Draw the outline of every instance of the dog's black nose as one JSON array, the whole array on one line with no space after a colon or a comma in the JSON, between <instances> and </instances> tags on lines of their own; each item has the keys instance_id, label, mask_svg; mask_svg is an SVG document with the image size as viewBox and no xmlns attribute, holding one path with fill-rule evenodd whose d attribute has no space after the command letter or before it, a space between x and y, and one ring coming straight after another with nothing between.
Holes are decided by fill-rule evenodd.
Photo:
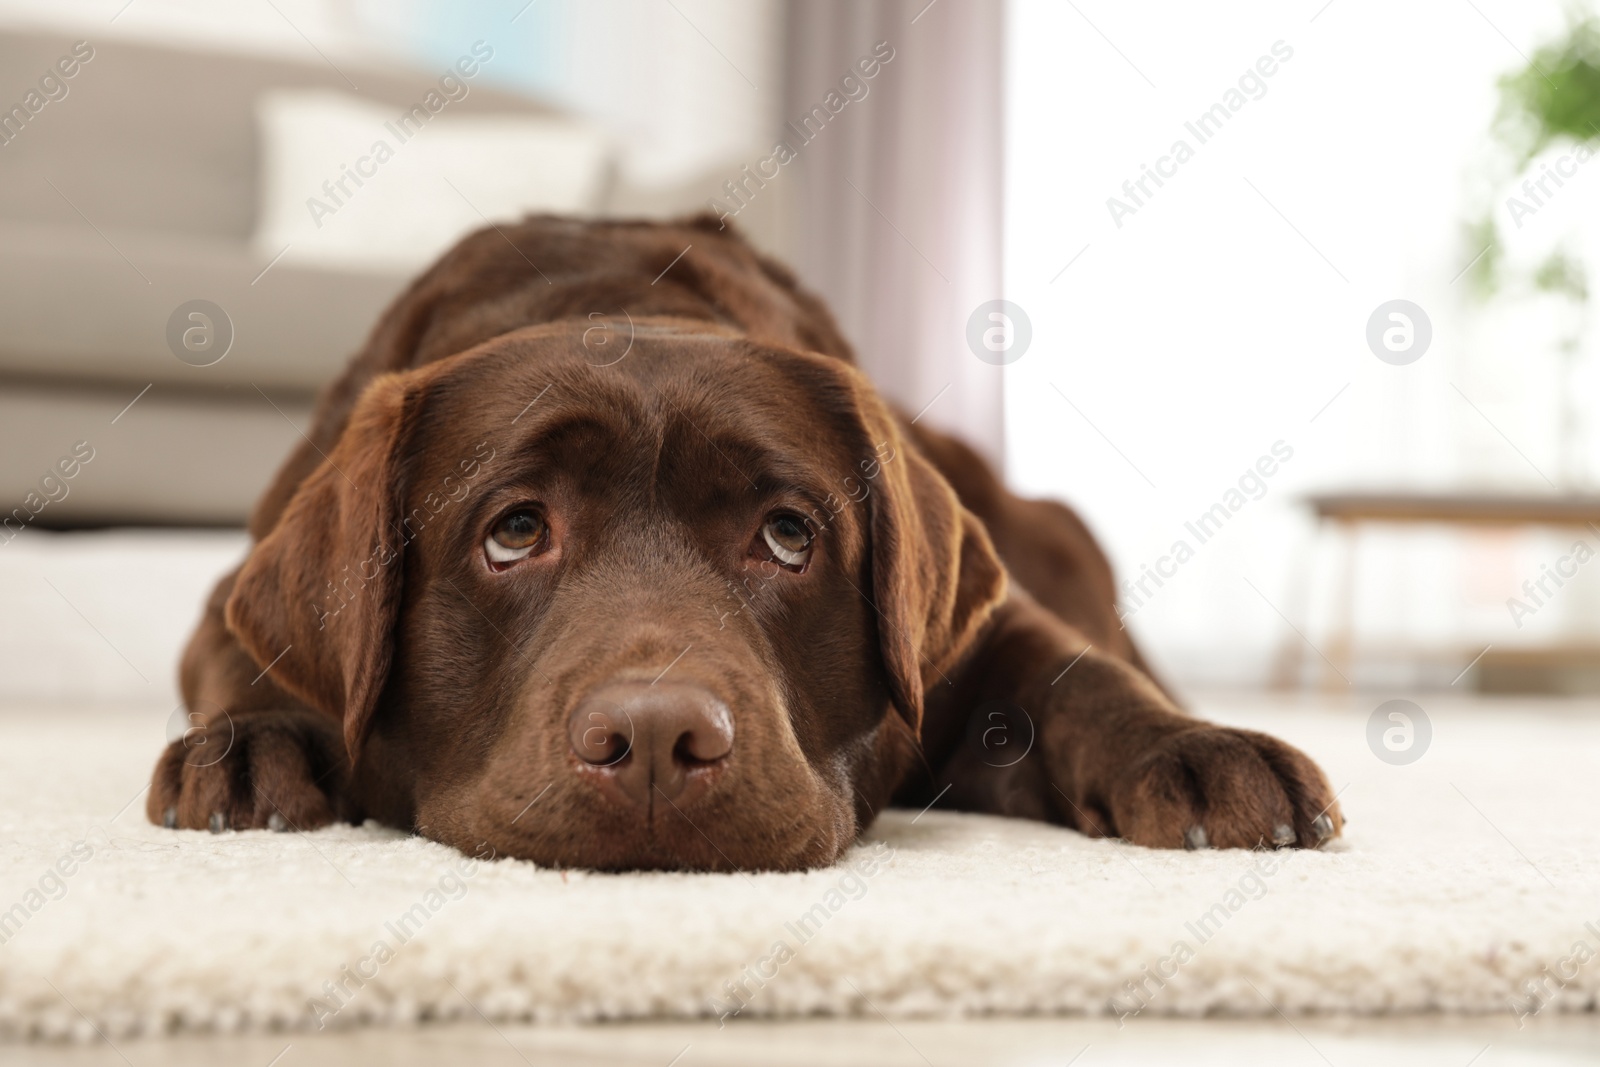
<instances>
[{"instance_id":1,"label":"dog's black nose","mask_svg":"<svg viewBox=\"0 0 1600 1067\"><path fill-rule=\"evenodd\" d=\"M630 801L644 806L654 788L673 802L692 800L725 763L733 748L733 722L727 707L708 691L697 686L678 684L612 683L594 691L575 708L568 722L571 747L585 766L597 772Z\"/></svg>"}]
</instances>

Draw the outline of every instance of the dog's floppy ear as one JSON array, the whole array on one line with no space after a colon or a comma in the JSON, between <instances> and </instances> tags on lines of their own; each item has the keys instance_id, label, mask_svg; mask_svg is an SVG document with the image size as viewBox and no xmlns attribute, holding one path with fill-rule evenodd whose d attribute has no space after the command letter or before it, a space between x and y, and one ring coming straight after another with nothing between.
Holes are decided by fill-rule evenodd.
<instances>
[{"instance_id":1,"label":"dog's floppy ear","mask_svg":"<svg viewBox=\"0 0 1600 1067\"><path fill-rule=\"evenodd\" d=\"M953 488L907 439L898 422L868 386L858 383L855 393L872 454L858 469L865 474L870 518L872 593L878 615L881 648L895 707L914 731L920 731L924 693L932 685L945 684L946 676L1005 594L1006 573L981 522L961 504Z\"/></svg>"},{"instance_id":2,"label":"dog's floppy ear","mask_svg":"<svg viewBox=\"0 0 1600 1067\"><path fill-rule=\"evenodd\" d=\"M354 761L390 667L393 628L401 599L403 537L397 521L404 505L403 452L424 393L418 374L380 376L362 393L336 446L297 489L275 526L255 547L237 575L225 612L227 625L262 668L270 667L272 680L295 697L342 721L347 750Z\"/></svg>"}]
</instances>

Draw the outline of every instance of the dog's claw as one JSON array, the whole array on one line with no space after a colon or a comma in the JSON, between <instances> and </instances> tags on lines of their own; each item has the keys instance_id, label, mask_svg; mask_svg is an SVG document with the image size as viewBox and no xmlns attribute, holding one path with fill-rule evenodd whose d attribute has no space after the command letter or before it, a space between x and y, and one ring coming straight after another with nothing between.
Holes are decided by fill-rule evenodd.
<instances>
[{"instance_id":1,"label":"dog's claw","mask_svg":"<svg viewBox=\"0 0 1600 1067\"><path fill-rule=\"evenodd\" d=\"M1330 816L1325 813L1316 817L1312 823L1312 828L1318 839L1319 844L1333 836L1334 828L1333 822Z\"/></svg>"},{"instance_id":2,"label":"dog's claw","mask_svg":"<svg viewBox=\"0 0 1600 1067\"><path fill-rule=\"evenodd\" d=\"M169 807L164 810L162 823L164 828L169 829L176 829L178 824L176 807Z\"/></svg>"},{"instance_id":3,"label":"dog's claw","mask_svg":"<svg viewBox=\"0 0 1600 1067\"><path fill-rule=\"evenodd\" d=\"M1274 845L1281 848L1293 845L1296 840L1296 835L1292 826L1286 823L1277 825L1274 829L1272 837Z\"/></svg>"},{"instance_id":4,"label":"dog's claw","mask_svg":"<svg viewBox=\"0 0 1600 1067\"><path fill-rule=\"evenodd\" d=\"M218 811L211 814L209 821L209 829L212 834L221 834L227 827L226 818L223 812Z\"/></svg>"},{"instance_id":5,"label":"dog's claw","mask_svg":"<svg viewBox=\"0 0 1600 1067\"><path fill-rule=\"evenodd\" d=\"M1188 850L1199 850L1208 848L1208 838L1203 827L1197 825L1190 828L1184 835L1184 847Z\"/></svg>"},{"instance_id":6,"label":"dog's claw","mask_svg":"<svg viewBox=\"0 0 1600 1067\"><path fill-rule=\"evenodd\" d=\"M285 832L288 828L287 821L281 813L274 811L269 816L267 822L267 827L270 831L277 832Z\"/></svg>"}]
</instances>

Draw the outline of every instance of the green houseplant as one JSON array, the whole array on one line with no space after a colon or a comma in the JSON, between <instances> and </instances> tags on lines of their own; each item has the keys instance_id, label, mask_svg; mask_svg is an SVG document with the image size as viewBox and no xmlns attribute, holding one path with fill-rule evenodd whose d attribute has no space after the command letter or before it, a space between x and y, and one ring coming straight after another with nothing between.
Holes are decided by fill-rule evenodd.
<instances>
[{"instance_id":1,"label":"green houseplant","mask_svg":"<svg viewBox=\"0 0 1600 1067\"><path fill-rule=\"evenodd\" d=\"M1573 383L1582 357L1582 339L1588 322L1589 290L1587 267L1564 239L1530 271L1512 272L1505 263L1504 228L1520 229L1571 181L1577 180L1600 149L1600 21L1585 13L1574 18L1562 36L1537 50L1523 67L1499 79L1500 105L1494 125L1494 138L1511 165L1504 204L1493 203L1470 228L1469 238L1481 251L1471 268L1478 294L1486 300L1511 290L1552 296L1567 303L1573 311L1557 348L1562 399L1559 419L1560 475L1564 488L1575 489L1585 480L1579 442L1582 413ZM1563 150L1551 160L1552 149Z\"/></svg>"}]
</instances>

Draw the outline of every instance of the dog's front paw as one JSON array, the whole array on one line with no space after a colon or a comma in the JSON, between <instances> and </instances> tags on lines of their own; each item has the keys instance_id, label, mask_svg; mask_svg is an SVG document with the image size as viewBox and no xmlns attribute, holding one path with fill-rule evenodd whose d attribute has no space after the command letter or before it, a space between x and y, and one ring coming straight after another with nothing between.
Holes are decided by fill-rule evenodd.
<instances>
[{"instance_id":1,"label":"dog's front paw","mask_svg":"<svg viewBox=\"0 0 1600 1067\"><path fill-rule=\"evenodd\" d=\"M304 830L332 823L340 815L338 800L345 775L342 739L337 726L321 715L305 711L260 711L230 714L222 711L190 725L183 736L171 742L157 762L146 808L150 822L170 828L207 829L218 833L228 829Z\"/></svg>"},{"instance_id":2,"label":"dog's front paw","mask_svg":"<svg viewBox=\"0 0 1600 1067\"><path fill-rule=\"evenodd\" d=\"M1341 833L1343 821L1335 796L1321 770L1306 755L1274 737L1249 731L1199 724L1166 737L1134 760L1113 787L1109 799L1112 817L1119 836L1144 846L1170 848L1318 847Z\"/></svg>"}]
</instances>

